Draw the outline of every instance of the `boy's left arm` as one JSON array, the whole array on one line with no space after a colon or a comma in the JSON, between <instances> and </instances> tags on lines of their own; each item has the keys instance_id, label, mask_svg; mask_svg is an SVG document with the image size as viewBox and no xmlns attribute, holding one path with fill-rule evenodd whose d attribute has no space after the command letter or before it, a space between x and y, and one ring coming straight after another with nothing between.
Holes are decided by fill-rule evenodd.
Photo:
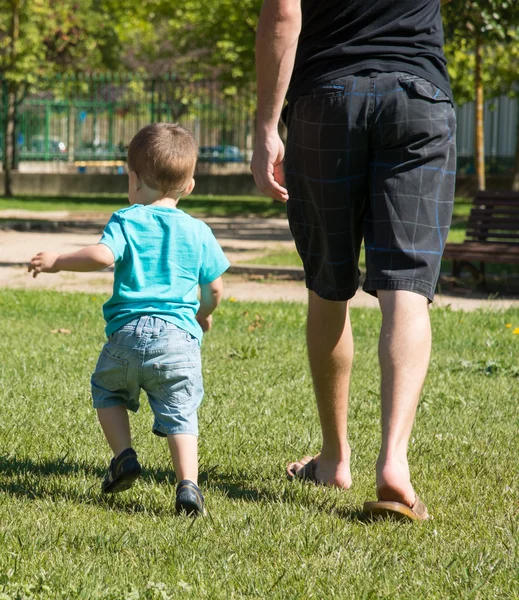
<instances>
[{"instance_id":1,"label":"boy's left arm","mask_svg":"<svg viewBox=\"0 0 519 600\"><path fill-rule=\"evenodd\" d=\"M220 303L223 295L223 282L221 276L211 282L200 286L200 306L196 315L196 319L205 333L210 330L212 326L212 314Z\"/></svg>"},{"instance_id":2,"label":"boy's left arm","mask_svg":"<svg viewBox=\"0 0 519 600\"><path fill-rule=\"evenodd\" d=\"M84 272L98 271L111 265L114 263L114 256L112 251L104 244L100 243L98 244L89 246L72 253L61 254L46 252L42 252L33 257L28 267L28 271L33 273L34 278L40 273L55 273L63 270L67 271Z\"/></svg>"}]
</instances>

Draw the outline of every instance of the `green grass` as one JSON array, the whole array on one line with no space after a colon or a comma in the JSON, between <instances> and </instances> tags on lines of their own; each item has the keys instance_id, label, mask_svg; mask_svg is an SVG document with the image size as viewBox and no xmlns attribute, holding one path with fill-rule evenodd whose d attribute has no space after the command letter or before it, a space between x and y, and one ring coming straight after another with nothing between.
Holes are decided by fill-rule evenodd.
<instances>
[{"instance_id":1,"label":"green grass","mask_svg":"<svg viewBox=\"0 0 519 600\"><path fill-rule=\"evenodd\" d=\"M273 598L278 599L510 599L519 597L518 440L519 337L506 324L519 327L518 311L461 313L437 309L431 311L435 337L432 362L409 452L414 482L435 520L422 525L363 522L359 511L364 500L374 498L374 470L379 438L377 335L380 319L378 311L354 310L352 316L358 359L354 367L350 408L350 436L353 454L354 487L348 493L285 480L285 463L319 448L319 429L306 360L303 304L223 303L203 346L206 396L201 409L200 469L210 517L196 522L173 515L174 482L165 443L151 435L151 413L143 398L142 412L132 418L135 445L146 471L134 489L109 499L100 496L99 485L110 457L90 404L88 380L103 342L100 296L0 290L0 351L0 599L139 599L160 600L183 597L202 599ZM72 330L69 335L50 333L59 327Z\"/></svg>"},{"instance_id":2,"label":"green grass","mask_svg":"<svg viewBox=\"0 0 519 600\"><path fill-rule=\"evenodd\" d=\"M281 248L272 251L268 251L258 257L244 261L240 261L241 264L254 264L274 266L293 266L302 267L302 262L296 250Z\"/></svg>"},{"instance_id":3,"label":"green grass","mask_svg":"<svg viewBox=\"0 0 519 600\"><path fill-rule=\"evenodd\" d=\"M262 217L273 217L284 216L286 211L285 206L268 198L256 196L205 196L193 195L181 200L179 208L195 216L217 216L226 217L247 215ZM21 209L33 211L61 211L110 213L128 206L127 197L122 195L109 195L102 197L87 195L81 196L57 198L53 197L20 197L8 200L0 198L0 210Z\"/></svg>"}]
</instances>

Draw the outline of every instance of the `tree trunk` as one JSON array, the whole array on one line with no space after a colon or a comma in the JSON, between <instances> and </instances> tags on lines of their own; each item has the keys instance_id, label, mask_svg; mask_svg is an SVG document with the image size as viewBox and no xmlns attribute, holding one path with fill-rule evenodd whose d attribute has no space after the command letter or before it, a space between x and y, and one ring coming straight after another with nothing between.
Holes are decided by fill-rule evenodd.
<instances>
[{"instance_id":1,"label":"tree trunk","mask_svg":"<svg viewBox=\"0 0 519 600\"><path fill-rule=\"evenodd\" d=\"M4 195L8 198L13 196L12 178L13 166L15 159L15 146L16 142L15 137L17 88L16 84L8 81L6 98L7 104L4 138L5 139L4 146L5 150L3 160L5 183ZM15 64L17 55L17 44L19 39L20 31L19 12L20 14L20 0L11 0L10 42L8 52L10 67L13 68Z\"/></svg>"},{"instance_id":2,"label":"tree trunk","mask_svg":"<svg viewBox=\"0 0 519 600\"><path fill-rule=\"evenodd\" d=\"M512 190L519 191L519 108L518 113L516 133L516 139L515 160L515 164L514 168L512 186Z\"/></svg>"},{"instance_id":3,"label":"tree trunk","mask_svg":"<svg viewBox=\"0 0 519 600\"><path fill-rule=\"evenodd\" d=\"M4 147L5 149L3 165L4 170L5 184L4 195L8 198L13 197L12 173L13 175L14 145L16 110L16 93L13 84L8 84L7 97L7 106L5 126L5 133L4 137L5 141Z\"/></svg>"},{"instance_id":4,"label":"tree trunk","mask_svg":"<svg viewBox=\"0 0 519 600\"><path fill-rule=\"evenodd\" d=\"M19 103L17 98L17 94L15 94L15 100L14 98L15 106L14 105L13 123L11 128L12 134L12 156L11 167L14 172L18 169L18 138L17 134L18 122L18 107Z\"/></svg>"},{"instance_id":5,"label":"tree trunk","mask_svg":"<svg viewBox=\"0 0 519 600\"><path fill-rule=\"evenodd\" d=\"M483 48L480 35L477 34L475 44L475 87L476 95L475 110L476 114L475 133L475 164L477 176L478 190L485 190L486 183L485 180L485 160L484 137L484 101L482 75L482 68Z\"/></svg>"}]
</instances>

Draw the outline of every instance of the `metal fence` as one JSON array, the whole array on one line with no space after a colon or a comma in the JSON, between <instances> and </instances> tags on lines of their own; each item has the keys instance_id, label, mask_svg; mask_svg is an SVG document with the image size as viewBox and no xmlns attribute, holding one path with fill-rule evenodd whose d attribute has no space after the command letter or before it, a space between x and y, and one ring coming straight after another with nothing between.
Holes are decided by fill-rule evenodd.
<instances>
[{"instance_id":1,"label":"metal fence","mask_svg":"<svg viewBox=\"0 0 519 600\"><path fill-rule=\"evenodd\" d=\"M161 121L177 122L192 130L200 144L200 160L207 162L247 162L252 151L253 111L253 89L230 90L215 81L183 81L171 76L156 78L114 76L79 76L71 78L58 78L50 82L42 82L41 91L27 94L18 105L15 137L16 157L17 161L102 161L124 159L129 142L139 129L149 123ZM5 119L6 93L4 84L3 100L0 104L0 121ZM0 148L5 146L3 138Z\"/></svg>"},{"instance_id":2,"label":"metal fence","mask_svg":"<svg viewBox=\"0 0 519 600\"><path fill-rule=\"evenodd\" d=\"M486 166L489 173L504 174L510 172L514 167L519 114L519 102L517 98L503 97L485 101L484 114L484 131ZM473 102L456 107L457 121L457 138L458 172L467 174L474 173L475 116L475 106Z\"/></svg>"},{"instance_id":3,"label":"metal fence","mask_svg":"<svg viewBox=\"0 0 519 600\"><path fill-rule=\"evenodd\" d=\"M220 83L213 81L187 81L168 76L157 78L115 75L76 75L78 76L44 81L37 86L40 91L27 94L18 105L15 140L16 161L57 161L73 163L83 161L109 161L124 160L128 144L135 133L147 123L161 121L174 121L186 126L193 131L200 144L200 158L201 162L230 163L248 162L252 154L255 98L252 86L239 89L227 89ZM485 152L488 172L505 173L513 168L516 144L519 103L516 98L503 97L485 102ZM458 165L460 172L469 173L474 171L474 103L457 106L458 129L457 133ZM5 82L0 81L3 92L0 96L0 156L5 146L3 121L5 117Z\"/></svg>"}]
</instances>

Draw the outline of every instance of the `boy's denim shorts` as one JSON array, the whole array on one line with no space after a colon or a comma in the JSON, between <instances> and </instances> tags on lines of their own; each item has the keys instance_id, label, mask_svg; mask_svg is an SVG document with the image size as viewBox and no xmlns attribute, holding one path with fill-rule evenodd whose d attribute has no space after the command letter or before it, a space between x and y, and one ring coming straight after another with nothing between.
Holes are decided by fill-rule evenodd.
<instances>
[{"instance_id":1,"label":"boy's denim shorts","mask_svg":"<svg viewBox=\"0 0 519 600\"><path fill-rule=\"evenodd\" d=\"M91 378L91 385L94 408L106 408L120 405L136 413L139 408L139 397L141 388L146 391L155 419L152 432L162 437L172 434L187 434L198 435L197 411L203 396L200 347L197 339L178 327L157 317L145 316L132 320L110 335L99 357L95 371Z\"/></svg>"}]
</instances>

